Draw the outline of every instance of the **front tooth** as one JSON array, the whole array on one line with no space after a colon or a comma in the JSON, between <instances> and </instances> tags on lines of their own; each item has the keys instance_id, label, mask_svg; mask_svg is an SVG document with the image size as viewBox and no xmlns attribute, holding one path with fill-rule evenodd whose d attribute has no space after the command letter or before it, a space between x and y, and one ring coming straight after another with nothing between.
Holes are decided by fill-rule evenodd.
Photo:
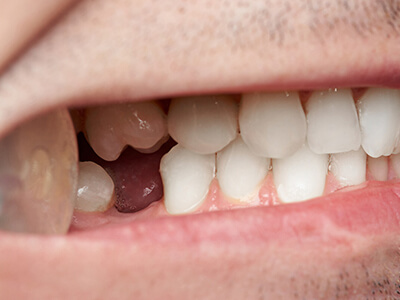
<instances>
[{"instance_id":1,"label":"front tooth","mask_svg":"<svg viewBox=\"0 0 400 300\"><path fill-rule=\"evenodd\" d=\"M359 149L361 142L361 135L357 113L350 89L341 89L339 90L334 89L330 90L314 92L306 104L308 128L307 134L307 138L310 149L316 153L320 154L337 153L346 152Z\"/></svg>"},{"instance_id":2,"label":"front tooth","mask_svg":"<svg viewBox=\"0 0 400 300\"><path fill-rule=\"evenodd\" d=\"M198 97L192 97L173 99L171 102L168 114L168 129L170 134L174 140L184 147L194 152L201 154L210 154L219 151L236 138L237 134L237 105L233 98L229 96L202 96Z\"/></svg>"},{"instance_id":3,"label":"front tooth","mask_svg":"<svg viewBox=\"0 0 400 300\"><path fill-rule=\"evenodd\" d=\"M79 163L79 176L77 192L77 198L75 204L75 209L78 210L88 212L103 212L112 206L115 200L114 189L114 185L113 181L105 170L100 166L93 162L88 161Z\"/></svg>"},{"instance_id":4,"label":"front tooth","mask_svg":"<svg viewBox=\"0 0 400 300\"><path fill-rule=\"evenodd\" d=\"M368 155L375 158L382 156L387 156L397 151L396 147L399 141L400 137L400 91L392 89L380 88L371 88L366 91L357 104L359 113L360 123L362 138L362 146Z\"/></svg>"},{"instance_id":5,"label":"front tooth","mask_svg":"<svg viewBox=\"0 0 400 300\"><path fill-rule=\"evenodd\" d=\"M240 131L244 141L255 154L263 157L282 158L292 154L300 148L305 141L306 131L306 119L299 98L298 93L264 93L260 94L243 94L239 116Z\"/></svg>"},{"instance_id":6,"label":"front tooth","mask_svg":"<svg viewBox=\"0 0 400 300\"><path fill-rule=\"evenodd\" d=\"M143 152L156 151L166 139L168 135L166 117L161 107L154 101L149 102L143 102L119 104L90 108L86 110L85 128L89 143L95 152L104 159L110 161L116 160L126 145L130 145L137 150Z\"/></svg>"},{"instance_id":7,"label":"front tooth","mask_svg":"<svg viewBox=\"0 0 400 300\"><path fill-rule=\"evenodd\" d=\"M226 195L236 200L246 201L250 201L255 192L257 192L260 185L264 178L266 177L270 163L270 159L268 159L254 155L243 141L241 137L238 137L235 141L218 153L217 158L217 177L222 191Z\"/></svg>"},{"instance_id":8,"label":"front tooth","mask_svg":"<svg viewBox=\"0 0 400 300\"><path fill-rule=\"evenodd\" d=\"M366 179L366 155L363 149L360 146L360 149L356 151L351 151L343 153L331 154L330 170L331 172L339 182L341 187L362 184Z\"/></svg>"},{"instance_id":9,"label":"front tooth","mask_svg":"<svg viewBox=\"0 0 400 300\"><path fill-rule=\"evenodd\" d=\"M186 149L178 144L169 151L162 159L160 165L160 172L162 177L164 188L164 201L167 211L171 214L179 214L191 212L200 206L206 198L210 184L213 178L215 169L215 154L205 155L198 154Z\"/></svg>"},{"instance_id":10,"label":"front tooth","mask_svg":"<svg viewBox=\"0 0 400 300\"><path fill-rule=\"evenodd\" d=\"M388 157L383 156L378 158L368 157L368 169L374 180L381 181L386 181L388 178L389 165L388 164Z\"/></svg>"},{"instance_id":11,"label":"front tooth","mask_svg":"<svg viewBox=\"0 0 400 300\"><path fill-rule=\"evenodd\" d=\"M273 176L278 195L282 202L287 203L298 202L317 197L322 195L325 187L326 176L328 163L328 155L324 154L316 154L309 149L307 145L303 145L296 153L289 157L281 159L273 159L272 163L273 167Z\"/></svg>"},{"instance_id":12,"label":"front tooth","mask_svg":"<svg viewBox=\"0 0 400 300\"><path fill-rule=\"evenodd\" d=\"M2 194L2 206L0 214L0 228L14 231L38 233L66 233L69 227L73 212L78 176L77 166L78 162L77 144L74 128L68 111L64 109L40 117L18 127L0 142L0 190Z\"/></svg>"}]
</instances>

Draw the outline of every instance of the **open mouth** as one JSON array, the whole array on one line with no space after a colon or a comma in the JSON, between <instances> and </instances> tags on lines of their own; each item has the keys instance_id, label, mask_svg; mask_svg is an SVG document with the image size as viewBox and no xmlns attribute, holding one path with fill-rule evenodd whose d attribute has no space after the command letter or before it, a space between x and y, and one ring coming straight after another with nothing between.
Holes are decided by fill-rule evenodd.
<instances>
[{"instance_id":1,"label":"open mouth","mask_svg":"<svg viewBox=\"0 0 400 300\"><path fill-rule=\"evenodd\" d=\"M120 10L105 1L87 1L77 6L0 78L0 112L0 149L5 159L0 160L1 226L0 290L9 297L63 298L176 299L265 298L270 299L399 298L399 243L400 113L398 20L387 12L400 10L397 1L383 6L370 0L367 7L376 11L361 25L362 16L354 16L350 28L339 18L334 31L327 23L319 23L309 15L307 31L288 20L267 33L257 31L272 25L258 23L268 14L278 15L279 10L262 3L235 4L232 14L215 4L216 17L211 25L202 20L205 4L193 5L171 2L167 8L149 4L125 3ZM305 12L300 0L287 9L299 17ZM341 15L349 13L337 3L331 9ZM116 28L137 28L119 34ZM310 5L310 9L323 11L322 7ZM321 33L324 39L308 32ZM374 26L381 17L385 22ZM166 39L166 32L176 32Z\"/></svg>"}]
</instances>

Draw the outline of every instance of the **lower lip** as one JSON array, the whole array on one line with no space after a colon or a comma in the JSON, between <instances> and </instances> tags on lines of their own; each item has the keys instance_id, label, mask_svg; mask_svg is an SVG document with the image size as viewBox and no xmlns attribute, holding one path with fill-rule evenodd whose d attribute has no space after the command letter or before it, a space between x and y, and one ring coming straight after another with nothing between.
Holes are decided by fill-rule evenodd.
<instances>
[{"instance_id":1,"label":"lower lip","mask_svg":"<svg viewBox=\"0 0 400 300\"><path fill-rule=\"evenodd\" d=\"M296 259L305 261L309 265L326 263L331 269L335 262L353 247L360 238L368 240L369 237L398 235L400 227L400 184L394 181L384 182L368 182L364 188L346 192L338 192L306 202L269 207L258 207L180 216L167 216L154 219L140 219L129 223L111 224L83 231L73 231L65 236L46 236L0 233L0 278L0 289L7 295L48 297L49 293L62 294L67 298L79 296L98 295L102 297L114 297L121 288L129 295L151 288L150 280L157 280L160 287L173 278L172 269L176 268L176 275L184 281L186 276L190 284L191 273L212 280L224 276L230 280L238 273L245 274L249 266L256 267L270 258L281 260L287 253L281 251L300 251ZM314 260L311 251L324 252L326 257ZM279 252L274 252L271 245L278 246ZM150 299L143 295L137 299ZM160 289L165 292L169 286ZM174 295L179 295L179 288ZM328 252L333 250L335 255Z\"/></svg>"}]
</instances>

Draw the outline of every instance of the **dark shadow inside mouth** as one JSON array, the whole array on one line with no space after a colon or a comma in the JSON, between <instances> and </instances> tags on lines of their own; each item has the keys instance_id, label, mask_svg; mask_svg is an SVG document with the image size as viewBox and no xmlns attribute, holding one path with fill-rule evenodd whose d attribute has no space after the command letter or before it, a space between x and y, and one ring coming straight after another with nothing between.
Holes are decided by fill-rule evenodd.
<instances>
[{"instance_id":1,"label":"dark shadow inside mouth","mask_svg":"<svg viewBox=\"0 0 400 300\"><path fill-rule=\"evenodd\" d=\"M104 168L113 180L115 187L116 200L115 207L120 213L130 213L137 212L144 209L154 202L162 199L163 195L163 187L161 177L159 171L160 161L163 155L167 153L176 143L173 139L169 139L166 143L162 145L158 151L149 154L141 153L130 147L125 149L117 160L113 161L105 161L96 154L90 146L83 133L78 133L79 157L79 161L92 161Z\"/></svg>"}]
</instances>

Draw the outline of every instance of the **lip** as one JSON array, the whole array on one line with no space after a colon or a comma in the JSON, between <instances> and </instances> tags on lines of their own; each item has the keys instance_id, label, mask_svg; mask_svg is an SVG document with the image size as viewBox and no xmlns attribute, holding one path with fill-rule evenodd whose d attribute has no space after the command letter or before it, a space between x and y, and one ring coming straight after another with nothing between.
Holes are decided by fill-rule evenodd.
<instances>
[{"instance_id":1,"label":"lip","mask_svg":"<svg viewBox=\"0 0 400 300\"><path fill-rule=\"evenodd\" d=\"M145 220L71 233L66 236L41 236L0 233L0 291L6 296L66 299L77 296L88 299L109 298L176 299L182 298L219 299L223 296L231 299L251 299L268 294L275 299L295 298L295 294L310 298L328 298L335 295L351 298L352 294L369 295L380 290L374 284L390 282L387 290L394 294L400 262L398 254L400 223L400 188L397 182L380 183L370 182L367 188L345 193L338 193L303 203L273 207L263 207ZM96 37L88 39L93 23L82 21L77 13L79 6L13 65L0 79L0 98L8 101L0 101L0 137L27 118L57 107L88 105L129 99L133 101L182 95L267 90L311 90L330 87L388 86L400 88L400 45L395 37L387 38L385 26L365 37L353 36L341 26L322 42L305 30L303 38L296 39L285 47L264 37L246 47L245 35L252 36L249 28L233 39L242 43L234 50L231 44L205 31L192 41L202 51L191 53L181 39L178 29L206 23L201 13L207 4L201 2L193 7L183 1L170 0L161 6L133 2L125 9L133 14L129 20L121 19L119 26L127 29L116 35L106 30L111 25L104 21L101 45ZM167 18L158 27L149 25L149 36L128 28L135 28L134 17L146 15L149 10L160 20L172 13L183 6L185 14L175 16L173 20ZM138 54L149 51L148 40L153 41L151 58L137 60ZM222 19L221 35L227 37L229 20ZM112 49L103 48L106 44L119 45L122 50L114 55ZM108 61L97 69L99 54ZM165 39L156 40L171 31L169 44ZM290 285L287 298L279 290ZM123 36L128 37L128 46L121 44ZM222 16L223 7L218 7L215 14ZM66 49L74 49L74 60ZM80 4L89 10L91 3ZM293 1L294 8L303 1ZM151 22L140 17L137 22ZM167 45L176 45L166 52ZM339 50L331 49L332 42ZM105 3L100 10L108 10ZM63 32L62 41L57 36ZM77 23L71 28L71 20ZM135 41L134 49L129 42ZM352 17L363 18L362 14ZM123 64L123 71L117 71Z\"/></svg>"}]
</instances>

